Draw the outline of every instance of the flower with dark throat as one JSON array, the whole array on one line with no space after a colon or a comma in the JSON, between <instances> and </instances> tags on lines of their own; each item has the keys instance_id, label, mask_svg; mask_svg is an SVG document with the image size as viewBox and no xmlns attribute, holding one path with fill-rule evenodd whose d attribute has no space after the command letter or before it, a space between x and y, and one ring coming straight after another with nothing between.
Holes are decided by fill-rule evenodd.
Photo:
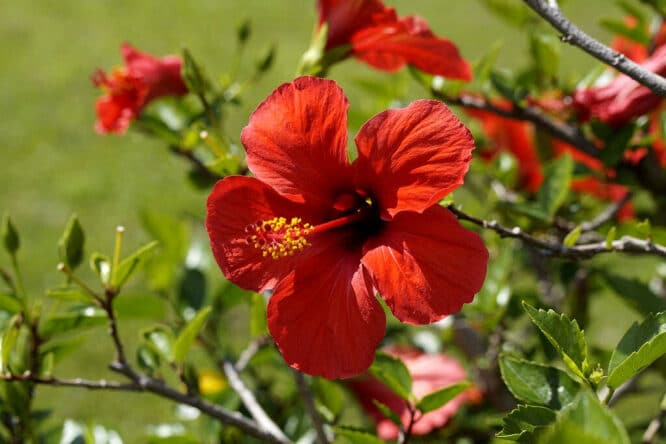
<instances>
[{"instance_id":1,"label":"flower with dark throat","mask_svg":"<svg viewBox=\"0 0 666 444\"><path fill-rule=\"evenodd\" d=\"M178 96L186 94L188 90L181 76L182 61L180 57L171 55L160 58L139 51L130 45L126 43L121 46L121 50L126 66L115 68L109 76L103 70L97 70L93 75L93 83L106 93L96 101L97 121L95 125L96 131L103 134L110 133L122 134L126 131L132 121L136 119L145 106L154 99L164 96Z\"/></svg>"},{"instance_id":2,"label":"flower with dark throat","mask_svg":"<svg viewBox=\"0 0 666 444\"><path fill-rule=\"evenodd\" d=\"M325 49L329 54L336 54L334 61L353 56L377 69L391 72L396 71L408 64L428 73L461 80L471 80L472 76L469 64L463 59L454 43L449 40L436 36L423 18L416 16L398 17L395 9L384 5L380 0L318 0L317 5L319 16L318 33L326 26L326 38Z\"/></svg>"},{"instance_id":3,"label":"flower with dark throat","mask_svg":"<svg viewBox=\"0 0 666 444\"><path fill-rule=\"evenodd\" d=\"M347 156L347 99L334 81L303 76L278 88L255 110L241 136L253 177L230 176L217 183L208 199L206 225L215 259L226 277L240 287L260 292L273 289L268 305L268 329L287 364L306 373L331 378L345 378L359 374L369 367L385 330L385 314L374 292L378 292L398 320L419 325L433 322L458 311L480 289L485 278L488 253L479 235L463 228L452 214L437 203L461 184L469 166L474 145L470 132L441 102L420 99L405 108L386 110L366 122L355 139L359 157L350 163Z\"/></svg>"}]
</instances>

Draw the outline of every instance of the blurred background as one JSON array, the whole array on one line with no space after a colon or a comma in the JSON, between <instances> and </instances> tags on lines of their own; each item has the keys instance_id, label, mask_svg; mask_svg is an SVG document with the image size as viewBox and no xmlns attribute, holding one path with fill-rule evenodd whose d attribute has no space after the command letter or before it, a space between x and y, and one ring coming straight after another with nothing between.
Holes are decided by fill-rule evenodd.
<instances>
[{"instance_id":1,"label":"blurred background","mask_svg":"<svg viewBox=\"0 0 666 444\"><path fill-rule=\"evenodd\" d=\"M239 70L249 72L259 56L273 43L277 48L275 64L229 116L225 127L235 142L254 107L279 84L293 79L300 56L307 49L316 19L314 0L193 0L187 1L131 0L28 0L4 3L0 15L0 64L3 76L0 97L3 112L0 127L0 210L10 213L23 239L20 255L29 292L36 298L47 288L61 284L62 276L54 269L58 260L56 243L70 214L77 213L86 231L88 250L111 251L116 224L126 226L126 252L149 240L139 224L139 211L145 209L190 218L198 223L203 221L207 191L194 189L185 179L188 167L182 160L170 155L163 144L131 131L123 136L100 136L94 132L94 102L99 93L91 84L90 75L97 68L109 69L122 64L119 47L126 40L145 52L162 56L188 48L213 77L229 70L235 46L236 25L249 17L253 33ZM526 63L526 35L493 16L480 1L426 0L386 0L402 15L418 14L426 18L435 34L454 40L467 60L476 61L496 42L504 42L497 65L513 67ZM161 422L174 407L149 395L119 395L40 387L38 401L45 406L56 406L56 419L73 418L85 422L93 418L119 431L128 442L138 442L145 424ZM350 59L334 67L328 75L339 82L350 98L352 131L382 107L363 95L369 84L384 87L408 82L408 73L382 74ZM56 369L60 376L109 377L104 367L112 355L103 331L93 331L87 338L85 355ZM564 3L564 10L579 26L603 41L610 37L597 23L602 16L621 16L609 0L590 0ZM582 74L596 63L574 47L563 47L562 75ZM128 342L141 325L141 313L128 313L123 320ZM415 99L423 92L416 89L405 93ZM200 229L201 242L207 249L205 233ZM131 297L147 297L137 290Z\"/></svg>"}]
</instances>

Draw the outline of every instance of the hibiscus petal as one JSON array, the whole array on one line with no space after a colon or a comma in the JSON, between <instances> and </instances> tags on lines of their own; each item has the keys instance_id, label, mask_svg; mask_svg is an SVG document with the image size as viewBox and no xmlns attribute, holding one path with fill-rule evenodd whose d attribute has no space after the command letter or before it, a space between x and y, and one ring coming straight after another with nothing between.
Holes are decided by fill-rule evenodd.
<instances>
[{"instance_id":1,"label":"hibiscus petal","mask_svg":"<svg viewBox=\"0 0 666 444\"><path fill-rule=\"evenodd\" d=\"M429 100L418 100L405 108L388 110L376 115L363 126L356 137L358 157L353 164L356 186L371 194L378 202L382 218L389 219L402 211L412 211L421 212L434 204L461 184L468 169L474 144L471 133L453 113L441 102Z\"/></svg>"},{"instance_id":2,"label":"hibiscus petal","mask_svg":"<svg viewBox=\"0 0 666 444\"><path fill-rule=\"evenodd\" d=\"M328 23L328 28L327 43L326 48L329 49L339 45L348 43L353 33L359 29L369 26L379 21L394 21L398 18L393 8L388 8L379 0L319 0L317 5L319 13L319 24Z\"/></svg>"},{"instance_id":3,"label":"hibiscus petal","mask_svg":"<svg viewBox=\"0 0 666 444\"><path fill-rule=\"evenodd\" d=\"M385 329L385 318L383 310L375 297L367 271L360 264L360 252L349 252L340 236L328 234L319 239L316 247L318 254L311 256L307 262L299 262L293 272L278 284L269 302L268 309L268 328L286 362L291 366L303 372L332 379L355 376L367 369L373 361L375 349L383 338Z\"/></svg>"},{"instance_id":4,"label":"hibiscus petal","mask_svg":"<svg viewBox=\"0 0 666 444\"><path fill-rule=\"evenodd\" d=\"M454 43L446 39L440 38L432 34L426 22L419 17L411 16L392 22L388 22L365 28L354 34L351 39L352 48L355 56L378 69L389 71L395 71L407 64L413 65L425 72L449 78L464 80L468 81L472 79L471 69L469 63L463 59Z\"/></svg>"},{"instance_id":5,"label":"hibiscus petal","mask_svg":"<svg viewBox=\"0 0 666 444\"><path fill-rule=\"evenodd\" d=\"M259 221L264 221L280 216L290 219L292 217L310 217L302 205L288 200L257 179L249 177L231 176L217 182L207 201L207 210L206 225L215 259L225 276L240 287L257 291L273 288L280 278L292 270L296 261L303 259L304 254L276 259L270 257L263 257L261 250L248 243L247 237L253 233L246 232L246 227Z\"/></svg>"},{"instance_id":6,"label":"hibiscus petal","mask_svg":"<svg viewBox=\"0 0 666 444\"><path fill-rule=\"evenodd\" d=\"M349 165L346 150L346 127L348 102L339 86L333 81L310 77L300 77L293 82L284 84L275 90L253 113L247 126L242 130L241 139L246 149L248 166L255 176L282 194L299 198L315 206L329 206L340 188L349 181L348 175Z\"/></svg>"},{"instance_id":7,"label":"hibiscus petal","mask_svg":"<svg viewBox=\"0 0 666 444\"><path fill-rule=\"evenodd\" d=\"M372 274L374 284L394 315L401 321L416 324L424 324L437 321L448 315L459 311L463 303L470 302L482 286L485 278L488 253L481 239L477 234L462 227L448 209L435 205L422 213L400 213L387 225L382 233L365 244L362 262Z\"/></svg>"}]
</instances>

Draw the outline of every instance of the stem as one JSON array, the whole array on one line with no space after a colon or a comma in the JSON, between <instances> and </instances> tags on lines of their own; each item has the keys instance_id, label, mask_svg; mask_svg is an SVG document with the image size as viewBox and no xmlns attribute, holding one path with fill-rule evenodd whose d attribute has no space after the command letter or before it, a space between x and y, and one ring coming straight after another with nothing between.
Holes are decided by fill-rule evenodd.
<instances>
[{"instance_id":1,"label":"stem","mask_svg":"<svg viewBox=\"0 0 666 444\"><path fill-rule=\"evenodd\" d=\"M17 259L16 254L11 254L11 263L15 274L16 286L19 297L25 312L25 308L27 304L27 295L19 265Z\"/></svg>"},{"instance_id":2,"label":"stem","mask_svg":"<svg viewBox=\"0 0 666 444\"><path fill-rule=\"evenodd\" d=\"M562 41L569 43L580 48L592 56L623 73L662 97L666 97L666 80L660 76L645 69L629 59L624 55L612 49L593 38L577 27L563 15L555 0L546 1L542 0L523 0L527 5L552 25L556 29L562 33Z\"/></svg>"},{"instance_id":3,"label":"stem","mask_svg":"<svg viewBox=\"0 0 666 444\"><path fill-rule=\"evenodd\" d=\"M119 266L124 228L123 226L117 226L116 231L113 259L111 273L111 282L114 286L116 282L117 273Z\"/></svg>"},{"instance_id":4,"label":"stem","mask_svg":"<svg viewBox=\"0 0 666 444\"><path fill-rule=\"evenodd\" d=\"M73 273L64 263L59 263L57 266L58 271L63 272L70 280L76 284L82 289L92 296L96 301L102 305L103 301L99 294L93 290L83 281L75 275Z\"/></svg>"},{"instance_id":5,"label":"stem","mask_svg":"<svg viewBox=\"0 0 666 444\"><path fill-rule=\"evenodd\" d=\"M316 434L316 442L319 444L328 444L329 442L322 423L321 417L317 411L312 393L303 374L298 371L299 370L292 369L299 393L304 405L306 412L309 416Z\"/></svg>"}]
</instances>

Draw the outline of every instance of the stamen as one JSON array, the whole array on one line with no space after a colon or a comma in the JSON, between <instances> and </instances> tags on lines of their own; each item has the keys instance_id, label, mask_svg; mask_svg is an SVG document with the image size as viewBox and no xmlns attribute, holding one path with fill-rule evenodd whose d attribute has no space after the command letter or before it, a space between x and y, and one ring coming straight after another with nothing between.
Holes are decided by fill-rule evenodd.
<instances>
[{"instance_id":1,"label":"stamen","mask_svg":"<svg viewBox=\"0 0 666 444\"><path fill-rule=\"evenodd\" d=\"M274 218L248 225L244 230L249 233L255 233L247 236L246 241L255 248L261 250L263 257L269 257L276 259L289 256L293 256L295 252L303 250L309 244L305 236L310 233L312 226L308 223L303 224L300 218L294 217L289 220L283 217L274 217Z\"/></svg>"}]
</instances>

